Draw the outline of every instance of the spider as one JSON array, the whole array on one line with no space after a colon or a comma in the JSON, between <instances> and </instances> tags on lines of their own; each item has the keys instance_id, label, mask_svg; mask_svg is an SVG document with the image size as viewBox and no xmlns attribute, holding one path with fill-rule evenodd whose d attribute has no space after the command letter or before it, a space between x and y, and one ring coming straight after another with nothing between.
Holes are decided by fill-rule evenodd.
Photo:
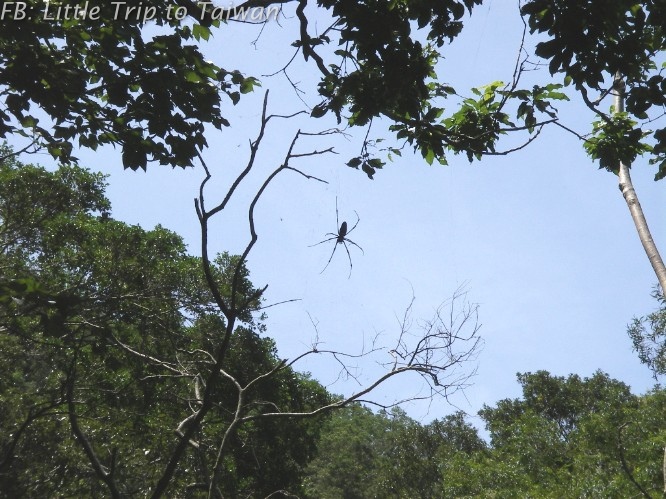
<instances>
[{"instance_id":1,"label":"spider","mask_svg":"<svg viewBox=\"0 0 666 499\"><path fill-rule=\"evenodd\" d=\"M360 219L357 212L355 211L357 217L357 221L352 228L348 230L348 226L346 221L343 221L339 226L338 233L327 233L326 236L333 236L308 247L316 246L332 240L336 241L332 252L326 265L320 274L324 272L332 260L338 244L343 244L347 253L350 265L349 277L350 277L353 266L347 243L349 243L359 248L364 255L364 250L356 243L347 237L356 227L360 221ZM336 225L339 224L337 198L336 199Z\"/></svg>"}]
</instances>

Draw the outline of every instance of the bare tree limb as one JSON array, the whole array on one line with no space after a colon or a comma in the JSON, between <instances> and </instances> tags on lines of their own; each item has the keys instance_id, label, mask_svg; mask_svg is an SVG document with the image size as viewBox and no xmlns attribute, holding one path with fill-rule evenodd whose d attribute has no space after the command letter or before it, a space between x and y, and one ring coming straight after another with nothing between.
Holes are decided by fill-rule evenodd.
<instances>
[{"instance_id":1,"label":"bare tree limb","mask_svg":"<svg viewBox=\"0 0 666 499\"><path fill-rule=\"evenodd\" d=\"M330 74L330 72L326 66L322 58L315 52L310 43L311 38L309 36L307 29L308 21L304 13L304 10L307 4L307 0L298 0L299 4L296 10L297 16L300 22L301 48L302 48L305 61L307 61L309 57L313 58L322 74L326 76Z\"/></svg>"},{"instance_id":2,"label":"bare tree limb","mask_svg":"<svg viewBox=\"0 0 666 499\"><path fill-rule=\"evenodd\" d=\"M477 336L480 326L478 322L478 306L466 303L458 305L459 300L465 300L465 291L459 288L454 294L451 299L440 306L432 320L421 323L419 333L411 334L410 329L411 321L410 316L413 300L408 305L401 324L401 329L394 349L376 348L355 357L367 357L369 353L384 351L390 354L395 352L396 356L393 362L384 364L387 371L372 382L358 391L332 403L307 412L285 412L277 411L246 415L241 418L242 422L268 418L302 418L314 416L344 407L354 402L367 402L384 407L389 407L397 404L383 405L363 398L391 378L402 373L413 372L423 377L431 388L431 394L425 398L431 398L433 394L438 393L446 396L450 388L459 389L471 375L457 372L457 368L475 358L481 346L481 339ZM350 354L313 347L310 351L300 355L299 358L314 354L328 354L339 360L340 356L354 357ZM449 320L445 323L441 312L445 306L450 307ZM460 350L456 349L459 342L464 345ZM295 360L284 365L293 367ZM412 335L416 340L411 340Z\"/></svg>"},{"instance_id":3,"label":"bare tree limb","mask_svg":"<svg viewBox=\"0 0 666 499\"><path fill-rule=\"evenodd\" d=\"M0 156L0 163L1 163L13 157L15 157L27 152L30 154L35 154L42 148L38 145L40 140L36 139L32 139L34 140L29 144L23 148L17 151L12 152L2 156ZM36 147L32 152L28 150L33 147Z\"/></svg>"},{"instance_id":4,"label":"bare tree limb","mask_svg":"<svg viewBox=\"0 0 666 499\"><path fill-rule=\"evenodd\" d=\"M200 222L202 261L207 284L215 302L226 319L225 331L213 357L214 361L209 374L205 380L203 394L197 397L200 406L180 423L176 431L179 438L175 448L171 455L151 497L155 499L164 494L188 446L197 447L197 442L193 440L193 436L200 428L205 418L213 406L213 387L220 376L230 377L222 368L239 315L251 303L259 299L267 287L256 290L242 302L238 303L238 291L241 280L241 272L249 254L258 239L254 218L254 209L261 196L272 180L283 170L292 170L309 179L325 182L326 181L305 173L289 165L289 159L320 155L333 152L330 148L325 150L294 154L293 149L300 135L305 135L300 130L295 134L282 165L267 177L254 197L248 211L248 217L250 232L250 239L235 268L229 299L225 299L214 276L208 250L208 222L210 218L223 210L232 197L237 188L250 172L255 164L256 156L269 121L273 118L290 118L302 113L298 112L290 115L267 115L268 92L266 92L263 103L260 129L257 139L250 143L250 157L246 166L233 182L222 201L210 210L206 210L204 190L211 177L210 170L200 156L205 175L199 189L199 195L195 200L195 209ZM241 420L236 417L226 431L220 447L220 456L227 438L234 430ZM219 475L214 470L209 487L209 494L217 494L216 485ZM239 399L244 398L242 389L239 393Z\"/></svg>"},{"instance_id":5,"label":"bare tree limb","mask_svg":"<svg viewBox=\"0 0 666 499\"><path fill-rule=\"evenodd\" d=\"M220 342L210 351L196 350L188 354L202 353L205 357L208 373L191 374L178 370L178 364L164 363L151 357L147 359L172 371L173 375L186 374L194 378L194 398L188 401L190 412L175 429L178 439L152 495L155 499L165 494L187 449L195 449L196 454L202 451L201 443L195 440L195 434L200 431L210 411L217 406L213 389L224 378L234 386L235 405L225 426L207 482L208 497L221 497L219 486L223 471L224 456L232 436L240 426L254 420L276 418L302 418L315 416L366 399L376 388L395 376L410 372L420 375L430 388L430 397L439 394L446 396L449 389L459 389L469 377L458 370L461 365L474 358L481 343L477 335L479 327L476 317L476 307L463 308L460 313L451 314L447 324L438 310L433 319L420 324L420 332L412 334L405 320L393 350L399 354L395 362L387 366L383 359L378 363L385 371L366 386L362 385L349 361L389 352L388 348L378 347L374 341L372 347L356 355L340 351L319 349L317 340L310 350L291 360L282 359L265 372L255 377L244 385L224 367L231 340L236 331L236 322L247 309L258 310L259 306L254 306L260 299L267 286L244 293L240 292L247 260L259 238L255 217L256 206L271 183L282 172L290 170L310 180L326 181L292 165L293 162L335 152L332 147L299 152L296 147L302 137L319 137L341 132L335 129L316 133L297 131L290 142L281 164L264 179L248 206L247 218L249 231L249 240L235 264L230 291L222 293L208 251L208 223L211 218L225 209L239 186L254 169L258 152L269 121L273 118L291 118L301 113L282 115L268 115L268 92L264 98L258 136L250 145L250 156L243 170L233 181L222 200L211 209L206 208L205 189L212 172L200 157L205 175L200 185L195 207L201 228L201 242L202 260L206 282L216 304L226 320ZM248 393L254 386L284 370L293 368L298 361L314 354L329 357L341 366L340 373L356 380L361 387L350 396L307 411L297 412L280 407L275 402L263 400L248 400ZM457 291L450 302L452 307L465 294ZM201 489L203 483L199 480L191 486Z\"/></svg>"}]
</instances>

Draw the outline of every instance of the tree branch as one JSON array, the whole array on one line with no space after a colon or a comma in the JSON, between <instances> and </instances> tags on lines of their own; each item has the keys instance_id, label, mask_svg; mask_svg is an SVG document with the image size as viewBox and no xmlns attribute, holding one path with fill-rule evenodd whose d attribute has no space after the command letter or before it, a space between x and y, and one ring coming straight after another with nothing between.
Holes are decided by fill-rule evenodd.
<instances>
[{"instance_id":1,"label":"tree branch","mask_svg":"<svg viewBox=\"0 0 666 499\"><path fill-rule=\"evenodd\" d=\"M116 485L112 473L105 469L94 450L92 445L79 426L73 394L75 378L75 364L77 360L75 357L67 377L66 384L66 400L68 408L69 418L71 428L76 440L80 444L89 460L97 477L106 484L113 499L120 499L122 496Z\"/></svg>"},{"instance_id":2,"label":"tree branch","mask_svg":"<svg viewBox=\"0 0 666 499\"><path fill-rule=\"evenodd\" d=\"M439 306L432 320L422 323L414 343L410 339L411 320L410 316L414 298L411 301L404 314L395 348L391 350L375 347L356 356L330 350L320 350L316 346L283 366L292 367L297 360L311 354L330 354L340 363L340 356L353 357L366 357L370 353L385 351L394 357L394 362L382 363L388 370L365 387L349 396L311 411L301 412L288 412L276 411L248 415L241 418L241 422L270 418L304 418L319 415L360 401L385 406L362 398L393 377L403 373L413 372L423 377L431 389L430 397L437 393L446 396L451 388L460 389L472 374L461 374L456 371L457 367L475 358L481 345L481 340L478 336L479 326L477 319L477 306L465 302L459 306L457 302L465 298L465 291L458 288L450 300ZM445 324L441 311L446 306L450 307L449 319ZM460 341L466 345L462 350L458 351L454 348Z\"/></svg>"},{"instance_id":3,"label":"tree branch","mask_svg":"<svg viewBox=\"0 0 666 499\"><path fill-rule=\"evenodd\" d=\"M629 424L625 423L618 427L618 446L617 446L620 459L623 470L628 477L631 482L640 491L642 495L648 499L652 499L652 497L637 481L630 470L625 458L624 453L622 439L622 432L625 427Z\"/></svg>"},{"instance_id":4,"label":"tree branch","mask_svg":"<svg viewBox=\"0 0 666 499\"><path fill-rule=\"evenodd\" d=\"M310 38L307 29L308 21L304 13L304 10L307 4L307 0L298 0L299 4L296 10L297 16L300 22L301 48L302 48L305 61L307 61L309 57L313 58L322 74L326 76L330 74L330 72L324 63L323 59L315 52L310 43Z\"/></svg>"},{"instance_id":5,"label":"tree branch","mask_svg":"<svg viewBox=\"0 0 666 499\"><path fill-rule=\"evenodd\" d=\"M259 199L272 180L282 171L287 169L295 171L308 178L323 181L289 166L289 160L293 158L293 149L301 133L299 129L292 141L283 164L274 171L263 183L250 204L248 216L251 237L235 268L231 290L231 294L228 305L215 279L208 251L208 219L223 210L232 197L236 189L253 168L258 150L265 132L267 124L271 118L292 118L301 112L288 115L267 115L268 91L264 98L260 130L257 139L250 144L250 157L246 166L232 184L222 202L208 212L205 207L204 189L211 176L210 171L202 159L202 163L205 173L205 177L200 186L199 195L195 200L195 207L201 228L201 240L202 262L207 284L217 305L226 318L227 322L222 340L214 356L215 361L205 382L205 389L200 401L200 407L181 422L177 429L179 439L166 467L156 486L151 497L155 499L162 496L165 492L187 447L192 445L195 432L199 430L203 421L213 405L213 388L221 375L226 376L222 368L234 332L237 319L250 302L258 300L266 287L257 290L241 304L236 303L242 268L258 237L255 227L254 210ZM306 156L320 155L332 151L326 150L297 155ZM232 427L228 428L226 434L236 427L232 422Z\"/></svg>"}]
</instances>

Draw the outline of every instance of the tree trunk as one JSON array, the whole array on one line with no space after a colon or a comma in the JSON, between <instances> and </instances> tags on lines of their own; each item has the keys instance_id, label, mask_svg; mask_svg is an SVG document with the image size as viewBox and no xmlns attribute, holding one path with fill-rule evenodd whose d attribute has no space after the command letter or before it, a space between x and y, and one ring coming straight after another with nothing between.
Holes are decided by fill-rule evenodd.
<instances>
[{"instance_id":1,"label":"tree trunk","mask_svg":"<svg viewBox=\"0 0 666 499\"><path fill-rule=\"evenodd\" d=\"M637 230L641 242L660 284L662 292L666 292L666 268L651 234L632 182L630 174L629 165L620 162L618 174L619 180L619 187L624 197ZM621 76L618 73L615 77L614 91L615 89L615 112L619 113L624 111L624 92L625 86Z\"/></svg>"}]
</instances>

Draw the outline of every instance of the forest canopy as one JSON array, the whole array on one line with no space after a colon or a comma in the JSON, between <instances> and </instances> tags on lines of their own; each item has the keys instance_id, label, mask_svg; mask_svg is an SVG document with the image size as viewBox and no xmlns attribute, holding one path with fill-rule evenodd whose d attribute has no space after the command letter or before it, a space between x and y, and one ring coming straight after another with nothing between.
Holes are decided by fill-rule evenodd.
<instances>
[{"instance_id":1,"label":"forest canopy","mask_svg":"<svg viewBox=\"0 0 666 499\"><path fill-rule=\"evenodd\" d=\"M482 0L248 0L246 8L276 8L275 26L288 33L286 65L272 76L251 74L227 61L224 50L210 57L206 48L213 34L229 28L239 13L207 2L143 0L140 9L126 2L89 1L84 12L73 1L46 11L42 1L4 2L0 12L0 137L21 146L0 148L0 379L6 380L0 389L0 493L8 497L33 496L188 497L291 496L311 497L632 496L657 497L664 486L664 394L660 385L640 396L600 371L589 378L554 376L544 371L517 375L523 397L502 400L479 411L488 439L460 412L422 425L391 403L376 402L369 392L398 375L414 375L430 400L467 386L481 344L476 304L455 305L465 294L458 292L428 320L411 321L411 303L399 323L394 347L374 344L359 355L322 348L316 321L309 317L316 336L300 357L281 358L264 321L266 285L251 282L248 258L259 238L254 209L273 179L288 171L304 182L328 183L300 162L335 153L328 138L358 133L361 149L339 162L372 178L392 158L411 148L429 164L446 164L451 155L461 154L470 161L514 153L533 143L547 126L572 134L599 167L616 175L647 255L662 285L655 293L661 309L632 323L629 332L639 358L657 375L664 372L663 290L666 274L629 176L629 168L642 156L655 166L655 180L666 177L664 48L664 2L625 0L595 7L582 0L528 0L519 5L525 27L510 81L495 80L474 88L454 88L439 68ZM77 150L102 151L106 146L118 147L123 168L200 167L203 174L194 203L200 228L199 257L189 252L182 237L160 225L149 229L114 219L106 192L106 177L78 165ZM255 138L249 140L248 158L220 195L209 181L223 169L209 168L208 147L233 124L233 106L263 85L266 89ZM355 380L355 361L381 352L381 374L349 395L336 394L294 366L304 356L327 356L338 362L341 374ZM239 253L209 254L210 222L238 200L238 188L249 175L263 176L243 207L248 233ZM298 117L319 130L296 132L272 172L255 169L268 125ZM285 114L271 114L267 100L273 76L287 82L302 104ZM594 117L589 132L579 132L562 122L556 104L576 98ZM349 259L349 279L353 273L348 236L356 224L339 219L336 197L336 227L323 240ZM21 162L18 157L44 150L56 161L52 169ZM290 79L291 64L297 59L312 77L303 84ZM525 42L528 31L538 37L532 57ZM391 244L398 247L409 235L395 230ZM525 74L542 67L546 70L525 84ZM374 137L376 122L390 141ZM505 148L501 138L519 136Z\"/></svg>"},{"instance_id":2,"label":"forest canopy","mask_svg":"<svg viewBox=\"0 0 666 499\"><path fill-rule=\"evenodd\" d=\"M224 322L206 285L198 258L187 255L181 237L159 226L149 231L112 219L103 176L77 167L62 167L54 172L6 159L0 167L0 229L2 285L15 276L0 304L0 348L1 400L0 485L3 497L70 495L149 495L171 450L171 434L197 399L211 364L205 351L213 351ZM484 407L479 414L489 433L488 442L461 412L426 424L412 420L400 409L375 412L356 403L315 418L249 419L230 434L218 487L223 496L370 497L469 497L489 494L551 496L632 496L639 491L656 498L663 481L660 459L666 439L663 423L666 394L659 385L646 395L632 395L628 386L598 371L591 378L557 377L544 371L517 376L524 395ZM231 383L258 381L245 394L260 413L262 405L303 412L341 400L310 377L283 365L263 324L247 311L232 338L225 370L231 377L219 379L213 389L214 416L196 434L196 448L185 456L168 489L170 495L197 496L204 493L214 457L215 443L233 421L234 394ZM237 258L224 254L215 258L215 273L223 284L231 279ZM245 271L240 294L251 295L254 289ZM96 464L107 474L94 473Z\"/></svg>"}]
</instances>

